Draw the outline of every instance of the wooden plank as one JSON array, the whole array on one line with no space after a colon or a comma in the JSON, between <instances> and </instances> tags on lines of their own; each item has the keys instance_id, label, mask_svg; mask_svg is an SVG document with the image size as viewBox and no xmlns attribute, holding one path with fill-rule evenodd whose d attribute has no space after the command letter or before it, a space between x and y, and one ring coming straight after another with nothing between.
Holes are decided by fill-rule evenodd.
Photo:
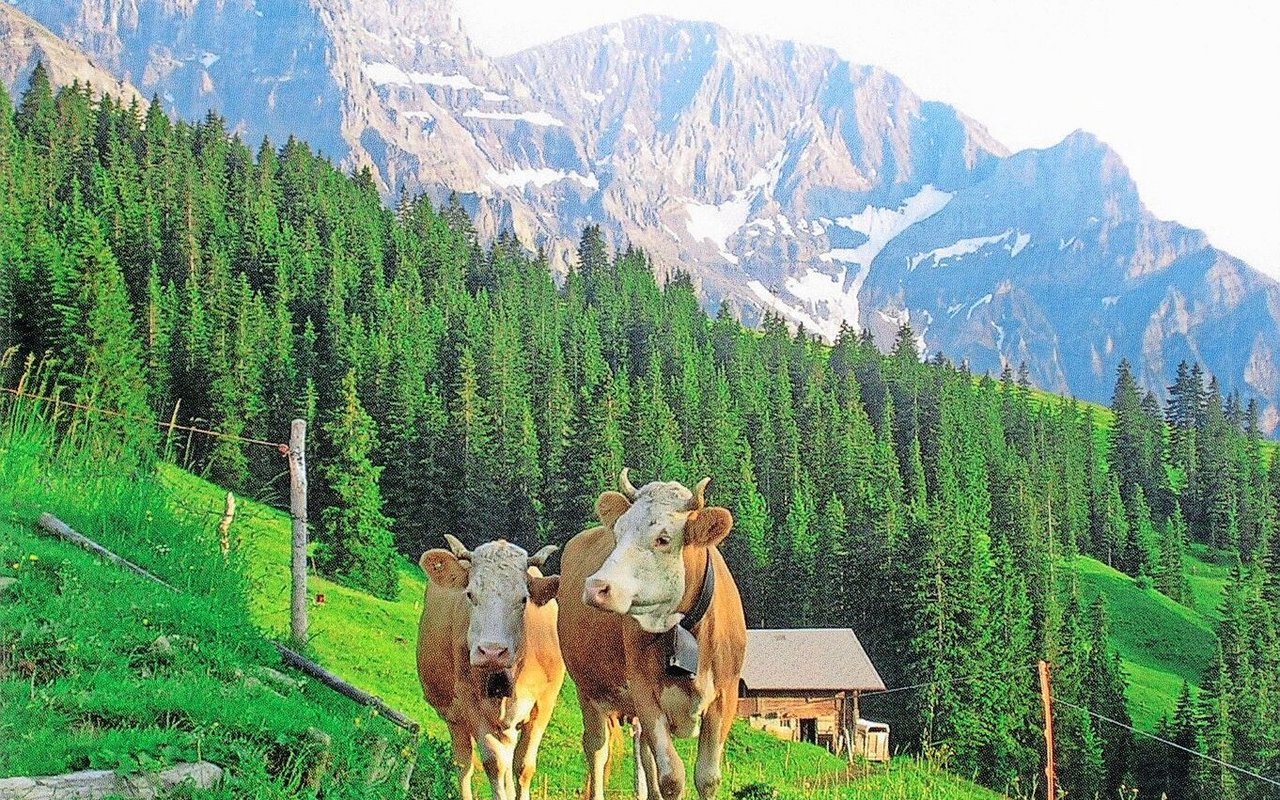
<instances>
[{"instance_id":1,"label":"wooden plank","mask_svg":"<svg viewBox=\"0 0 1280 800\"><path fill-rule=\"evenodd\" d=\"M420 725L388 705L378 697L358 688L287 647L278 643L273 643L286 663L313 677L338 692L362 704L375 707L381 715L400 727L413 732L419 731Z\"/></svg>"}]
</instances>

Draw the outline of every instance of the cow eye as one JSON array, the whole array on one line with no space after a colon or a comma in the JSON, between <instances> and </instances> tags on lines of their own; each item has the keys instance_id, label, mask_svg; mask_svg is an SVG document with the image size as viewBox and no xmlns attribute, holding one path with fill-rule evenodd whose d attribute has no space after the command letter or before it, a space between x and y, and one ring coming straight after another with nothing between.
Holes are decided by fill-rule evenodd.
<instances>
[{"instance_id":1,"label":"cow eye","mask_svg":"<svg viewBox=\"0 0 1280 800\"><path fill-rule=\"evenodd\" d=\"M525 596L521 598L521 603L523 604L527 604L529 599L528 596Z\"/></svg>"},{"instance_id":2,"label":"cow eye","mask_svg":"<svg viewBox=\"0 0 1280 800\"><path fill-rule=\"evenodd\" d=\"M473 594L469 589L465 594L466 599L473 604L475 603L475 599Z\"/></svg>"},{"instance_id":3,"label":"cow eye","mask_svg":"<svg viewBox=\"0 0 1280 800\"><path fill-rule=\"evenodd\" d=\"M666 534L661 534L655 538L655 545L659 547L668 547L671 543L671 537Z\"/></svg>"}]
</instances>

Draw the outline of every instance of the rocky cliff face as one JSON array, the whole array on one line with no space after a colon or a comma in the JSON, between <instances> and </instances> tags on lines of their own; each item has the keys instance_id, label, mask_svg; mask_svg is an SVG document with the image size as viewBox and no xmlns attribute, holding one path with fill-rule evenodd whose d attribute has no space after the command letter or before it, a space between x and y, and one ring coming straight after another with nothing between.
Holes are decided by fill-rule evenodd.
<instances>
[{"instance_id":1,"label":"rocky cliff face","mask_svg":"<svg viewBox=\"0 0 1280 800\"><path fill-rule=\"evenodd\" d=\"M0 2L0 41L5 45L0 51L0 81L12 96L24 90L37 62L43 62L53 82L57 85L68 85L76 81L92 86L96 92L105 92L129 102L135 99L142 103L143 98L129 82L120 80L110 71L102 67L80 49L64 41L30 17L4 2Z\"/></svg>"},{"instance_id":2,"label":"rocky cliff face","mask_svg":"<svg viewBox=\"0 0 1280 800\"><path fill-rule=\"evenodd\" d=\"M1263 398L1269 429L1279 422L1280 287L1189 229L1151 217L1118 156L1090 135L1078 132L1052 148L1010 154L979 125L945 104L920 100L892 74L846 62L831 50L733 33L714 25L646 17L588 31L508 57L490 58L473 47L448 3L396 0L17 0L17 5L182 117L197 118L212 107L249 138L268 135L278 143L293 132L351 167L371 166L387 195L424 191L439 201L456 191L486 235L510 228L528 245L544 247L559 268L567 267L582 225L599 221L616 241L645 247L662 268L690 270L712 309L726 298L749 322L769 310L829 338L844 324L872 329L883 342L909 320L924 350L967 360L980 372L1027 360L1039 386L1106 401L1119 358L1128 356L1147 385L1161 391L1181 358L1196 358L1229 386Z\"/></svg>"}]
</instances>

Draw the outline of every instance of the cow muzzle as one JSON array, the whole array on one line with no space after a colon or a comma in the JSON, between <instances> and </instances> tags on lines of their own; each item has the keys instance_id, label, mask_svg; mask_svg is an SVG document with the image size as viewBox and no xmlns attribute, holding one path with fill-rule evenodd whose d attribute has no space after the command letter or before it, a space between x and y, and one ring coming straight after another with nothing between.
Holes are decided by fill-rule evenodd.
<instances>
[{"instance_id":1,"label":"cow muzzle","mask_svg":"<svg viewBox=\"0 0 1280 800\"><path fill-rule=\"evenodd\" d=\"M513 662L513 655L511 649L507 646L495 643L481 643L472 650L470 662L472 666L480 669L503 670L510 668Z\"/></svg>"},{"instance_id":2,"label":"cow muzzle","mask_svg":"<svg viewBox=\"0 0 1280 800\"><path fill-rule=\"evenodd\" d=\"M589 578L584 585L583 600L585 604L600 610L626 614L630 604L625 598L620 598L620 594L610 582L599 578Z\"/></svg>"}]
</instances>

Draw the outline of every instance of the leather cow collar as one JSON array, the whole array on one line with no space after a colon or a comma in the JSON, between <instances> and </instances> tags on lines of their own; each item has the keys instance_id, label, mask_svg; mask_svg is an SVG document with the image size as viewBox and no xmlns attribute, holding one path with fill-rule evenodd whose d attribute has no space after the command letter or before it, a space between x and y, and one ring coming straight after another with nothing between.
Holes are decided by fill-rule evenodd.
<instances>
[{"instance_id":1,"label":"leather cow collar","mask_svg":"<svg viewBox=\"0 0 1280 800\"><path fill-rule=\"evenodd\" d=\"M662 635L668 653L665 672L668 677L687 679L693 678L698 673L698 643L692 631L704 617L710 606L715 590L714 566L710 549L708 548L703 582L692 608L684 615L679 624Z\"/></svg>"}]
</instances>

